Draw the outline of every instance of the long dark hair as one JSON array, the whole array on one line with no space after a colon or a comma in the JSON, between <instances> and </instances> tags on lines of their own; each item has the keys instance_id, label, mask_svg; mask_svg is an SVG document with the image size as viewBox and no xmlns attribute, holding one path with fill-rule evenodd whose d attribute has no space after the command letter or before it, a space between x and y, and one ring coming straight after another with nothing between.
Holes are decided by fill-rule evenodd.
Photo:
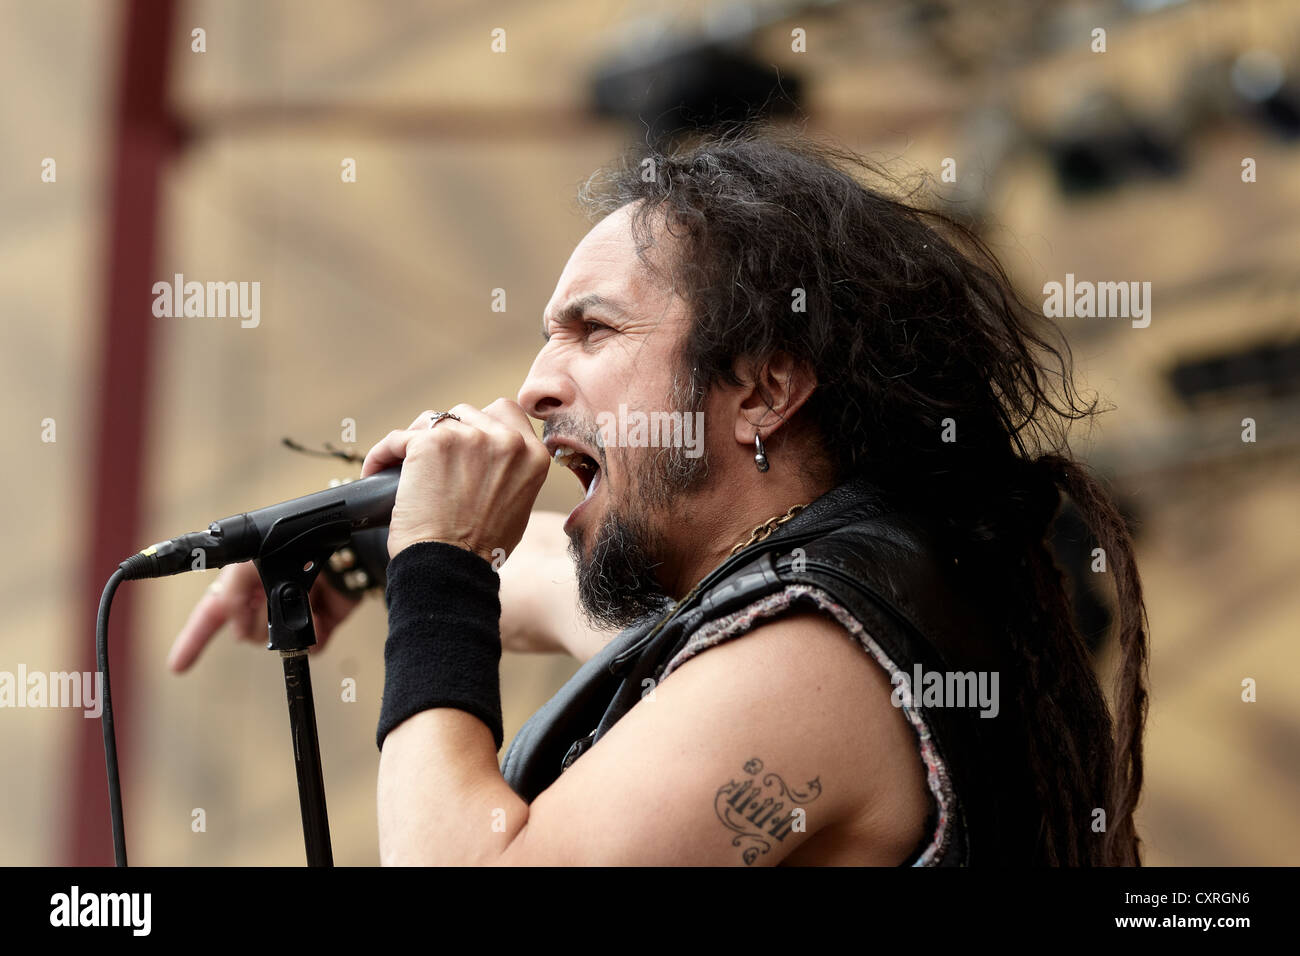
<instances>
[{"instance_id":1,"label":"long dark hair","mask_svg":"<svg viewBox=\"0 0 1300 956\"><path fill-rule=\"evenodd\" d=\"M1044 815L1039 862L1069 865L1140 865L1140 845L1133 819L1143 780L1142 742L1146 713L1146 616L1128 528L1105 491L1068 449L1069 426L1099 411L1074 388L1069 348L1058 328L1021 300L1000 263L971 226L913 199L919 191L852 150L754 126L705 136L667 153L637 149L592 176L579 191L579 201L596 216L635 202L631 226L639 248L649 250L659 227L677 239L668 274L695 314L678 361L696 400L716 381L737 386L736 359L788 353L814 369L818 387L793 419L806 427L779 429L773 440L812 442L828 481L866 475L893 502L929 513L974 592L1008 594L1006 628L1018 668L1019 705L1029 724L1029 759ZM1064 491L1102 548L1115 585L1120 662L1112 721L1085 642L1075 627L1065 583L1045 540ZM1100 806L1107 813L1104 836L1091 834L1091 813Z\"/></svg>"}]
</instances>

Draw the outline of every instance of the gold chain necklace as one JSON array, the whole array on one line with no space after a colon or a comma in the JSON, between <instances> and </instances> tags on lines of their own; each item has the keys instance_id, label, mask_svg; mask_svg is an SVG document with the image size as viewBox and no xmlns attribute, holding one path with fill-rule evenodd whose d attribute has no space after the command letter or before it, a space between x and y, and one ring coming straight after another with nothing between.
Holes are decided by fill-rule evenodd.
<instances>
[{"instance_id":1,"label":"gold chain necklace","mask_svg":"<svg viewBox=\"0 0 1300 956\"><path fill-rule=\"evenodd\" d=\"M784 514L772 517L752 530L749 540L741 541L730 551L729 558L745 548L767 537L778 527L794 517L808 505L807 503L793 506Z\"/></svg>"},{"instance_id":2,"label":"gold chain necklace","mask_svg":"<svg viewBox=\"0 0 1300 956\"><path fill-rule=\"evenodd\" d=\"M772 517L752 530L749 539L739 543L730 551L729 558L745 548L769 536L776 528L790 520L807 507L808 503L792 506L785 514ZM690 602L700 588L700 583L697 583L686 596L679 600L675 601L651 631L649 637L642 640L648 640L670 620L680 607Z\"/></svg>"}]
</instances>

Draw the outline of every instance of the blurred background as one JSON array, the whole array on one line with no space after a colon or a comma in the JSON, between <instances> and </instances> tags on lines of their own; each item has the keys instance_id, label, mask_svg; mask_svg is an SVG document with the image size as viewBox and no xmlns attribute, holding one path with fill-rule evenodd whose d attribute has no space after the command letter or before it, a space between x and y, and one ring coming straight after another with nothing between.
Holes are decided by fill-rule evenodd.
<instances>
[{"instance_id":1,"label":"blurred background","mask_svg":"<svg viewBox=\"0 0 1300 956\"><path fill-rule=\"evenodd\" d=\"M1050 280L1151 282L1150 327L1113 319L1063 319L1083 383L1113 407L1075 445L1113 485L1134 525L1151 621L1152 700L1140 827L1149 864L1300 864L1300 586L1300 267L1300 5L1282 0L700 2L417 0L0 0L0 293L8 545L0 558L0 671L94 671L94 610L111 569L143 545L355 476L356 465L284 449L282 437L360 452L425 409L514 397L538 347L540 314L573 247L590 227L573 202L578 184L630 143L660 143L754 108L909 172L927 172L951 209L976 222L1032 303ZM275 654L220 634L191 672L177 678L163 668L172 639L215 572L123 585L114 604L111 649L126 828L132 864L302 864L304 853L281 670ZM77 710L0 708L0 865L112 862L100 723ZM382 600L369 600L312 662L335 862L376 864L375 743L385 629ZM153 282L185 279L261 282L260 320L154 317ZM578 666L560 657L505 655L502 671L507 740ZM550 478L538 507L568 511L579 492L568 472ZM1255 681L1257 701L1243 703L1243 680Z\"/></svg>"}]
</instances>

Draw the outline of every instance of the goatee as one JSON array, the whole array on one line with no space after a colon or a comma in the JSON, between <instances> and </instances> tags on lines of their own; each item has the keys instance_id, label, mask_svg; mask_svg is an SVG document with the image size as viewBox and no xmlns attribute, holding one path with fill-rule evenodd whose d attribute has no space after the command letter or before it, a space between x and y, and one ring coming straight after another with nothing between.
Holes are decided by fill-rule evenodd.
<instances>
[{"instance_id":1,"label":"goatee","mask_svg":"<svg viewBox=\"0 0 1300 956\"><path fill-rule=\"evenodd\" d=\"M597 629L623 629L650 615L662 614L671 602L653 573L657 563L651 556L659 551L658 539L641 519L626 520L616 513L611 513L600 523L590 555L584 553L579 532L571 535L569 549L577 570L578 596L581 609L588 622Z\"/></svg>"},{"instance_id":2,"label":"goatee","mask_svg":"<svg viewBox=\"0 0 1300 956\"><path fill-rule=\"evenodd\" d=\"M586 620L597 629L627 628L650 615L662 615L672 603L655 572L663 562L669 546L658 522L674 521L683 497L709 484L708 455L692 457L675 444L653 450L632 469L632 492L626 499L636 504L622 511L615 503L614 490L609 480L604 444L600 443L603 489L609 502L589 554L584 549L580 532L571 533L569 551L576 565L579 603ZM673 394L689 415L703 409L702 390L693 387L681 388L675 382ZM546 423L557 434L583 434L569 416L557 416Z\"/></svg>"},{"instance_id":3,"label":"goatee","mask_svg":"<svg viewBox=\"0 0 1300 956\"><path fill-rule=\"evenodd\" d=\"M597 531L590 555L583 551L580 534L571 534L569 551L576 565L580 607L589 624L599 629L627 628L650 615L662 615L672 603L655 573L669 547L664 536L652 522L673 520L674 504L680 505L682 497L708 483L708 457L686 458L678 448L667 448L636 472L634 498L642 507L626 516L611 504ZM603 491L612 498L612 491L607 482Z\"/></svg>"}]
</instances>

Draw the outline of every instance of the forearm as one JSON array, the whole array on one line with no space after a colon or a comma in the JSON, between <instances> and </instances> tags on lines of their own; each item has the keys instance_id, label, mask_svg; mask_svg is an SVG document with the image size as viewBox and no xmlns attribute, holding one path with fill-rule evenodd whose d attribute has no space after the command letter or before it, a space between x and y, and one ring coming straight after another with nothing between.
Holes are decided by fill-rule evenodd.
<instances>
[{"instance_id":1,"label":"forearm","mask_svg":"<svg viewBox=\"0 0 1300 956\"><path fill-rule=\"evenodd\" d=\"M522 826L524 804L509 790L495 760L503 738L498 670L500 657L498 579L488 562L479 555L449 544L422 542L410 545L392 559L388 581L389 632L385 647L385 683L377 739L381 752L378 797L381 857L385 863L473 863L491 860Z\"/></svg>"},{"instance_id":2,"label":"forearm","mask_svg":"<svg viewBox=\"0 0 1300 956\"><path fill-rule=\"evenodd\" d=\"M498 862L527 821L528 807L509 787L498 769L492 734L481 720L461 710L442 708L418 713L387 734L380 760L377 800L381 862L385 865L480 865Z\"/></svg>"},{"instance_id":3,"label":"forearm","mask_svg":"<svg viewBox=\"0 0 1300 956\"><path fill-rule=\"evenodd\" d=\"M576 598L576 585L573 580L573 569L565 551L567 539L562 530L563 516L553 512L533 511L521 542L499 568L501 605L500 627L503 650L519 653L565 653L568 649L561 639L555 607L557 602Z\"/></svg>"}]
</instances>

